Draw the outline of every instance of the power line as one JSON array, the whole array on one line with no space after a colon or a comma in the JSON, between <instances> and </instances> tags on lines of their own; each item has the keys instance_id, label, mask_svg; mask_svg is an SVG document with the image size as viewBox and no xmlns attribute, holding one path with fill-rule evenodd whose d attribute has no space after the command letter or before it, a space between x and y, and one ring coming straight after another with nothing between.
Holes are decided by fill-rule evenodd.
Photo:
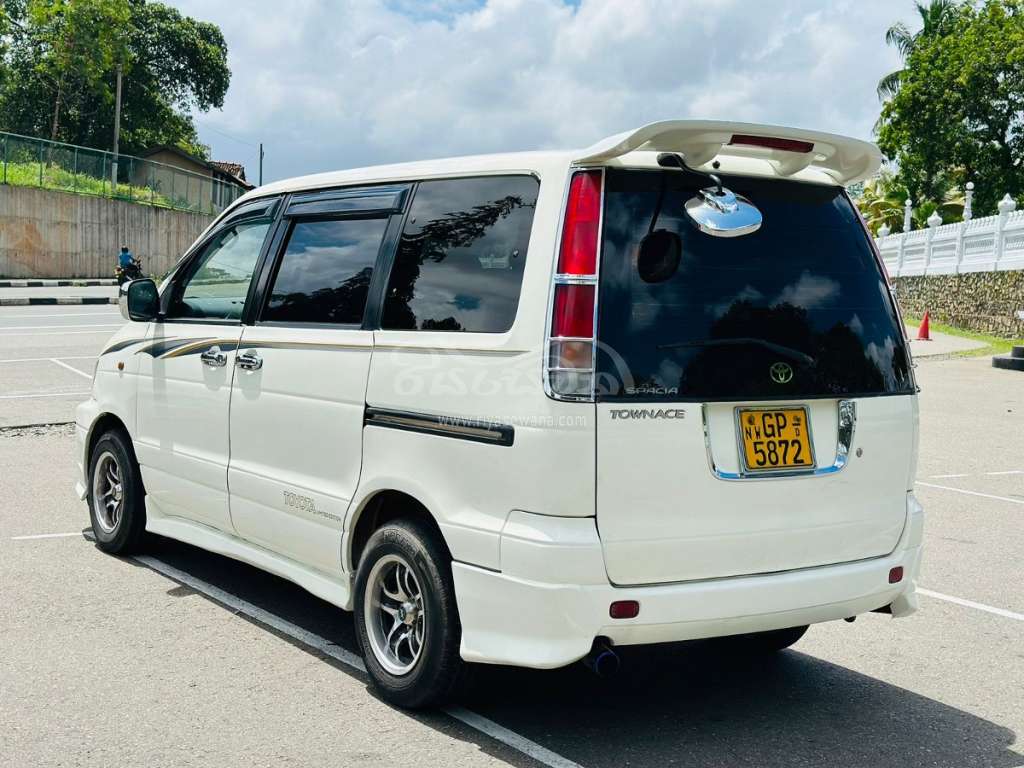
<instances>
[{"instance_id":1,"label":"power line","mask_svg":"<svg viewBox=\"0 0 1024 768\"><path fill-rule=\"evenodd\" d=\"M258 149L258 145L241 139L215 127L209 124L199 120L193 116L193 120L206 130L209 130L222 136L238 143L246 145L256 150Z\"/></svg>"}]
</instances>

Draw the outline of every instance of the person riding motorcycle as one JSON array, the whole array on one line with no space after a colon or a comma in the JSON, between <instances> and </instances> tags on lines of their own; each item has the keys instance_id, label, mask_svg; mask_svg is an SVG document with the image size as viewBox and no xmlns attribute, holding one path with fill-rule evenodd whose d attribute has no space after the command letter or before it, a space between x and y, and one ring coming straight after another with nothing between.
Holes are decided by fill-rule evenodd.
<instances>
[{"instance_id":1,"label":"person riding motorcycle","mask_svg":"<svg viewBox=\"0 0 1024 768\"><path fill-rule=\"evenodd\" d=\"M118 265L115 271L115 275L120 286L128 281L142 278L141 261L134 258L133 254L127 246L122 246L118 258Z\"/></svg>"}]
</instances>

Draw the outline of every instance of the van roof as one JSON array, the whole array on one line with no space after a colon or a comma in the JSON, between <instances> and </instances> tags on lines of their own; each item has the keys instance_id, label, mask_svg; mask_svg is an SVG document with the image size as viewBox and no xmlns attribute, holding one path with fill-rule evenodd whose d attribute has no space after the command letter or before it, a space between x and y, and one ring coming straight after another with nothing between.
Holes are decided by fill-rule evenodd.
<instances>
[{"instance_id":1,"label":"van roof","mask_svg":"<svg viewBox=\"0 0 1024 768\"><path fill-rule=\"evenodd\" d=\"M677 152L683 154L691 166L711 171L716 160L718 169L726 173L794 179L824 184L845 185L871 177L880 167L881 155L876 145L857 139L821 132L771 125L721 121L675 120L653 123L605 138L584 149L480 155L439 159L375 166L296 177L267 184L245 195L243 199L269 194L353 184L383 183L464 174L504 172L531 172L552 164L609 165L628 167L655 167L658 152Z\"/></svg>"}]
</instances>

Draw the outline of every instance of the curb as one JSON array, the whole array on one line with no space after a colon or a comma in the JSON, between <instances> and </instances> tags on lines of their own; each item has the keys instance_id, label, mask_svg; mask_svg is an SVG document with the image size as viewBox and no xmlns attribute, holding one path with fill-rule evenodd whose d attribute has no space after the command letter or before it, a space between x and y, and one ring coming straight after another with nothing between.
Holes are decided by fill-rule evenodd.
<instances>
[{"instance_id":1,"label":"curb","mask_svg":"<svg viewBox=\"0 0 1024 768\"><path fill-rule=\"evenodd\" d=\"M0 297L0 306L25 306L48 305L102 305L119 303L117 297L48 297L4 298Z\"/></svg>"},{"instance_id":2,"label":"curb","mask_svg":"<svg viewBox=\"0 0 1024 768\"><path fill-rule=\"evenodd\" d=\"M82 279L78 280L72 279L52 280L0 280L0 288L26 288L49 287L82 287L113 286L117 285L116 279Z\"/></svg>"}]
</instances>

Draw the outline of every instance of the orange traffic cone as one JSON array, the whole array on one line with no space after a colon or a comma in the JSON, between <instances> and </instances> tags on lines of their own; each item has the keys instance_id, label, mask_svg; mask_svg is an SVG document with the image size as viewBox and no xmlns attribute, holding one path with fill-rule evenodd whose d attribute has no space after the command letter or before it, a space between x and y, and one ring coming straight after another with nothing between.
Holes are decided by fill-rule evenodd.
<instances>
[{"instance_id":1,"label":"orange traffic cone","mask_svg":"<svg viewBox=\"0 0 1024 768\"><path fill-rule=\"evenodd\" d=\"M926 311L924 315L917 334L917 340L924 341L930 341L929 317L929 313Z\"/></svg>"}]
</instances>

